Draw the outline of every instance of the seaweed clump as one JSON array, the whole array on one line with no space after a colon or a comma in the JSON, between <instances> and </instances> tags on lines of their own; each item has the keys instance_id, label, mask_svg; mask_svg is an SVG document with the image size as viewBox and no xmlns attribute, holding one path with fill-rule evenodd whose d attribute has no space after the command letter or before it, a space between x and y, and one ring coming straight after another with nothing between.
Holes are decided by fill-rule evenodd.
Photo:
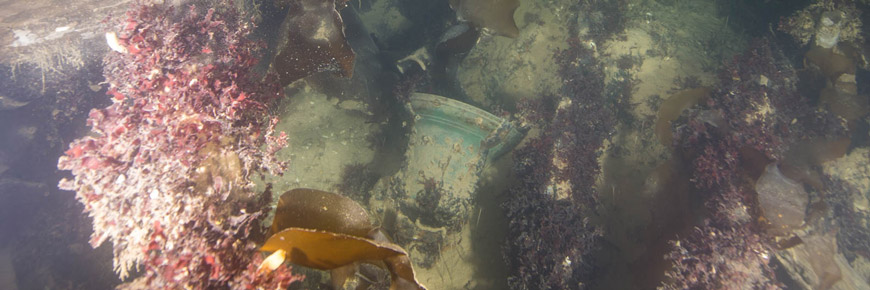
<instances>
[{"instance_id":1,"label":"seaweed clump","mask_svg":"<svg viewBox=\"0 0 870 290\"><path fill-rule=\"evenodd\" d=\"M574 36L568 39L568 48L557 52L554 56L564 83L558 95L521 103L520 119L528 125L540 127L541 133L516 150L514 168L519 182L509 190L508 199L504 204L509 224L504 253L509 272L508 284L513 289L579 289L591 281L590 255L596 248L603 231L590 220L600 205L595 182L601 169L598 160L604 141L610 137L616 122L614 102L608 102L605 97L605 78L602 65L594 56L595 52L577 37L576 30L572 30Z\"/></svg>"},{"instance_id":2,"label":"seaweed clump","mask_svg":"<svg viewBox=\"0 0 870 290\"><path fill-rule=\"evenodd\" d=\"M796 88L796 71L765 38L754 42L748 51L735 57L721 72L719 86L712 91L709 99L695 108L688 118L678 121L674 144L680 153L675 156L691 167L691 193L705 208L698 214L701 221L690 232L671 242L672 250L666 257L674 266L666 273L663 289L728 289L742 285L762 289L778 289L782 287L773 271L772 261L778 247L777 238L790 236L794 229L805 223L803 213L807 205L803 184L812 184L813 176L812 165L816 165L831 152L809 154L804 147L811 143L830 145L817 147L809 151L823 151L837 146L846 135L845 125L832 113L816 109ZM803 202L790 201L786 210L784 201L776 202L776 198L783 198L783 186L787 186L792 198L802 198ZM786 220L769 215L785 210L801 212Z\"/></svg>"},{"instance_id":3,"label":"seaweed clump","mask_svg":"<svg viewBox=\"0 0 870 290\"><path fill-rule=\"evenodd\" d=\"M627 21L626 13L629 9L627 0L589 0L582 4L583 7L576 11L584 11L586 15L583 19L589 27L588 35L594 42L603 43L610 38L615 36L621 33L625 30Z\"/></svg>"},{"instance_id":4,"label":"seaweed clump","mask_svg":"<svg viewBox=\"0 0 870 290\"><path fill-rule=\"evenodd\" d=\"M258 275L255 270L260 258L255 240L263 234L260 222L269 210L270 193L255 192L252 175L267 170L279 175L286 165L274 159L274 153L286 145L285 134L273 134L277 121L267 109L281 94L271 75L265 83L256 82L253 69L257 62L255 55L261 46L248 38L252 27L225 2L207 10L192 6L178 13L169 5L140 2L110 28L118 33L106 36L117 47L105 57L104 73L112 102L107 108L91 110L87 122L94 134L73 141L58 162L58 169L71 171L74 178L61 180L59 188L73 191L94 222L90 245L96 247L109 240L113 243L114 267L122 280L141 268L141 276L121 287L157 289L221 289L226 288L283 287L300 278L283 267L267 275Z\"/></svg>"},{"instance_id":5,"label":"seaweed clump","mask_svg":"<svg viewBox=\"0 0 870 290\"><path fill-rule=\"evenodd\" d=\"M356 163L343 166L340 176L341 182L335 186L336 191L359 202L367 202L370 196L370 189L373 187L380 177L378 173L370 164Z\"/></svg>"}]
</instances>

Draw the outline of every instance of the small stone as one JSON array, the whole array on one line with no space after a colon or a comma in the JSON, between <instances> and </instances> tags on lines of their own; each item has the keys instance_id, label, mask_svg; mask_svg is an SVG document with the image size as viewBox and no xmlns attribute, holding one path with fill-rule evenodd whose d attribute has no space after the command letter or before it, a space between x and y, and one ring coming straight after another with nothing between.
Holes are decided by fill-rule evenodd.
<instances>
[{"instance_id":1,"label":"small stone","mask_svg":"<svg viewBox=\"0 0 870 290\"><path fill-rule=\"evenodd\" d=\"M769 80L766 76L762 75L760 75L759 78L758 83L763 86L768 86L769 82Z\"/></svg>"}]
</instances>

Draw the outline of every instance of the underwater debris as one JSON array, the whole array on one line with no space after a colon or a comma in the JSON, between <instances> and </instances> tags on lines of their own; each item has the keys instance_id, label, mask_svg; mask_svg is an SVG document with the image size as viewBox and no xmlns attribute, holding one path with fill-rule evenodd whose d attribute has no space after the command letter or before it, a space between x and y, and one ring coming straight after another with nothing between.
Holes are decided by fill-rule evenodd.
<instances>
[{"instance_id":1,"label":"underwater debris","mask_svg":"<svg viewBox=\"0 0 870 290\"><path fill-rule=\"evenodd\" d=\"M509 151L521 140L525 133L524 129L474 106L452 99L436 95L421 93L413 93L410 97L410 111L415 115L412 132L409 137L408 149L405 154L405 166L393 177L401 183L401 193L411 198L401 202L402 212L412 219L417 220L427 227L443 228L450 234L456 233L471 214L471 205L476 196L477 186L481 171L487 163Z\"/></svg>"},{"instance_id":2,"label":"underwater debris","mask_svg":"<svg viewBox=\"0 0 870 290\"><path fill-rule=\"evenodd\" d=\"M431 62L432 57L427 47L421 47L409 55L403 58L396 61L396 67L401 74L404 74L406 69L410 71L409 66L416 64L422 71L426 71L428 66Z\"/></svg>"},{"instance_id":3,"label":"underwater debris","mask_svg":"<svg viewBox=\"0 0 870 290\"><path fill-rule=\"evenodd\" d=\"M469 21L478 27L488 29L492 31L496 34L512 38L516 38L519 34L519 30L514 20L514 13L520 4L519 0L450 0L450 5L457 13L460 17Z\"/></svg>"},{"instance_id":4,"label":"underwater debris","mask_svg":"<svg viewBox=\"0 0 870 290\"><path fill-rule=\"evenodd\" d=\"M259 250L264 251L273 251L280 255L284 252L288 261L302 266L323 270L334 270L361 262L382 261L392 276L391 290L426 290L425 286L418 282L406 251L390 241L381 230L373 226L367 213L358 203L346 197L324 191L300 188L288 191L281 196L272 227L273 234ZM343 285L345 281L338 281L338 285Z\"/></svg>"},{"instance_id":5,"label":"underwater debris","mask_svg":"<svg viewBox=\"0 0 870 290\"><path fill-rule=\"evenodd\" d=\"M282 34L287 36L279 46L279 51L272 64L272 69L277 73L279 84L283 87L297 80L318 72L329 71L337 71L342 77L352 77L355 55L345 36L342 19L338 11L346 6L347 0L284 0L277 3L282 6L289 7L288 14L281 26Z\"/></svg>"},{"instance_id":6,"label":"underwater debris","mask_svg":"<svg viewBox=\"0 0 870 290\"><path fill-rule=\"evenodd\" d=\"M105 59L104 73L112 102L107 108L91 110L87 121L94 134L74 141L58 162L58 169L72 171L73 178L60 180L59 188L73 191L93 221L94 229L90 243L95 248L107 240L113 243L115 269L123 280L139 269L141 276L120 287L159 289L284 287L300 278L284 267L264 276L256 275L259 256L254 239L263 233L259 223L267 214L270 194L253 191L252 174L268 169L279 175L286 165L274 159L274 152L286 145L286 135L272 135L277 121L267 109L281 94L268 75L265 83L254 82L253 68L257 61L255 53L261 47L247 37L252 28L224 2L209 10L192 6L178 13L168 5L144 2L135 5L114 26L120 44L128 53L109 52Z\"/></svg>"}]
</instances>

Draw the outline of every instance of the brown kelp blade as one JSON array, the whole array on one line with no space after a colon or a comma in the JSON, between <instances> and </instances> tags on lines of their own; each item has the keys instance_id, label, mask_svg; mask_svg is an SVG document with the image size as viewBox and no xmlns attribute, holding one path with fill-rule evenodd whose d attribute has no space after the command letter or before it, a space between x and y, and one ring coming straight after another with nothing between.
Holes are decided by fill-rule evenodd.
<instances>
[{"instance_id":1,"label":"brown kelp blade","mask_svg":"<svg viewBox=\"0 0 870 290\"><path fill-rule=\"evenodd\" d=\"M513 17L515 11L520 5L519 0L451 0L450 5L462 18L466 19L479 27L490 29L496 34L512 38L516 38L519 34L519 30Z\"/></svg>"},{"instance_id":2,"label":"brown kelp blade","mask_svg":"<svg viewBox=\"0 0 870 290\"><path fill-rule=\"evenodd\" d=\"M390 290L426 290L425 286L418 282L416 278L415 273L411 264L410 259L407 255L401 255L399 256L390 257L384 260L387 268L390 272L392 277Z\"/></svg>"},{"instance_id":3,"label":"brown kelp blade","mask_svg":"<svg viewBox=\"0 0 870 290\"><path fill-rule=\"evenodd\" d=\"M285 192L280 198L271 230L273 234L285 229L293 227L325 231L358 237L365 237L374 229L367 213L358 203L346 197L332 193L318 190L300 188Z\"/></svg>"},{"instance_id":4,"label":"brown kelp blade","mask_svg":"<svg viewBox=\"0 0 870 290\"><path fill-rule=\"evenodd\" d=\"M830 48L824 48L816 46L809 50L805 55L805 61L818 66L820 70L827 78L833 82L842 74L855 74L856 66L855 62L850 58L842 54L836 52Z\"/></svg>"},{"instance_id":5,"label":"brown kelp blade","mask_svg":"<svg viewBox=\"0 0 870 290\"><path fill-rule=\"evenodd\" d=\"M391 290L426 290L424 286L417 281L408 255L400 246L393 244L382 230L374 228L366 211L356 202L344 196L319 190L301 188L287 191L280 197L272 227L273 234L261 248L262 251L286 251L286 259L295 264L322 270L331 270L358 262L383 261L392 277Z\"/></svg>"},{"instance_id":6,"label":"brown kelp blade","mask_svg":"<svg viewBox=\"0 0 870 290\"><path fill-rule=\"evenodd\" d=\"M376 260L381 260L401 255L408 256L404 250L393 244L377 243L371 240L354 236L302 228L287 228L270 237L261 248L262 251L275 251L280 249L287 252L287 261L302 266L323 270L330 270L359 261Z\"/></svg>"},{"instance_id":7,"label":"brown kelp blade","mask_svg":"<svg viewBox=\"0 0 870 290\"><path fill-rule=\"evenodd\" d=\"M299 228L287 228L270 237L265 244L261 247L261 251L281 251L286 252L286 261L302 266L323 270L332 270L359 262L383 261L392 276L391 290L427 290L424 286L417 281L409 258L406 252L400 246L387 242L381 242L369 239L342 234Z\"/></svg>"},{"instance_id":8,"label":"brown kelp blade","mask_svg":"<svg viewBox=\"0 0 870 290\"><path fill-rule=\"evenodd\" d=\"M384 260L386 267L391 273L391 290L424 290L426 289L417 279L408 255L402 255L398 256L390 257ZM369 238L379 243L392 244L392 242L383 230L379 228L374 230L369 234Z\"/></svg>"},{"instance_id":9,"label":"brown kelp blade","mask_svg":"<svg viewBox=\"0 0 870 290\"><path fill-rule=\"evenodd\" d=\"M343 23L340 15L337 10L344 6L345 1L337 0L288 0L281 3L289 7L288 13L281 27L281 32L287 37L279 46L280 51L275 57L272 67L278 75L280 85L285 86L294 81L318 72L327 71L336 71L345 77L352 77L355 54L345 37Z\"/></svg>"}]
</instances>

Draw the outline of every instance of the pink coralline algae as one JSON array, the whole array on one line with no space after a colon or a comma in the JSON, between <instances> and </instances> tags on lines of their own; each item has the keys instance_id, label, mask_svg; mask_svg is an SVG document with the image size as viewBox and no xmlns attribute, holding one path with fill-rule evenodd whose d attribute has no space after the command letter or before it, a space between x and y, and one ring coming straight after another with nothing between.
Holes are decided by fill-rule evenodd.
<instances>
[{"instance_id":1,"label":"pink coralline algae","mask_svg":"<svg viewBox=\"0 0 870 290\"><path fill-rule=\"evenodd\" d=\"M60 181L61 189L76 191L76 196L93 219L94 231L90 242L95 248L107 240L113 243L115 269L124 280L135 270L143 274L122 288L222 288L245 289L283 287L298 279L285 267L263 276L256 273L257 265L262 259L255 242L263 236L261 221L267 213L271 195L254 191L251 177L267 169L278 175L286 166L274 158L274 153L286 146L286 134L273 132L278 119L270 115L268 107L281 95L272 75L259 82L252 70L257 60L254 54L261 45L247 38L252 27L226 4L206 11L192 6L180 12L162 4L139 3L112 27L123 50L107 54L104 72L113 104L105 108L92 110L87 121L93 133L74 141L58 163L58 169L72 171L73 178Z\"/></svg>"}]
</instances>

